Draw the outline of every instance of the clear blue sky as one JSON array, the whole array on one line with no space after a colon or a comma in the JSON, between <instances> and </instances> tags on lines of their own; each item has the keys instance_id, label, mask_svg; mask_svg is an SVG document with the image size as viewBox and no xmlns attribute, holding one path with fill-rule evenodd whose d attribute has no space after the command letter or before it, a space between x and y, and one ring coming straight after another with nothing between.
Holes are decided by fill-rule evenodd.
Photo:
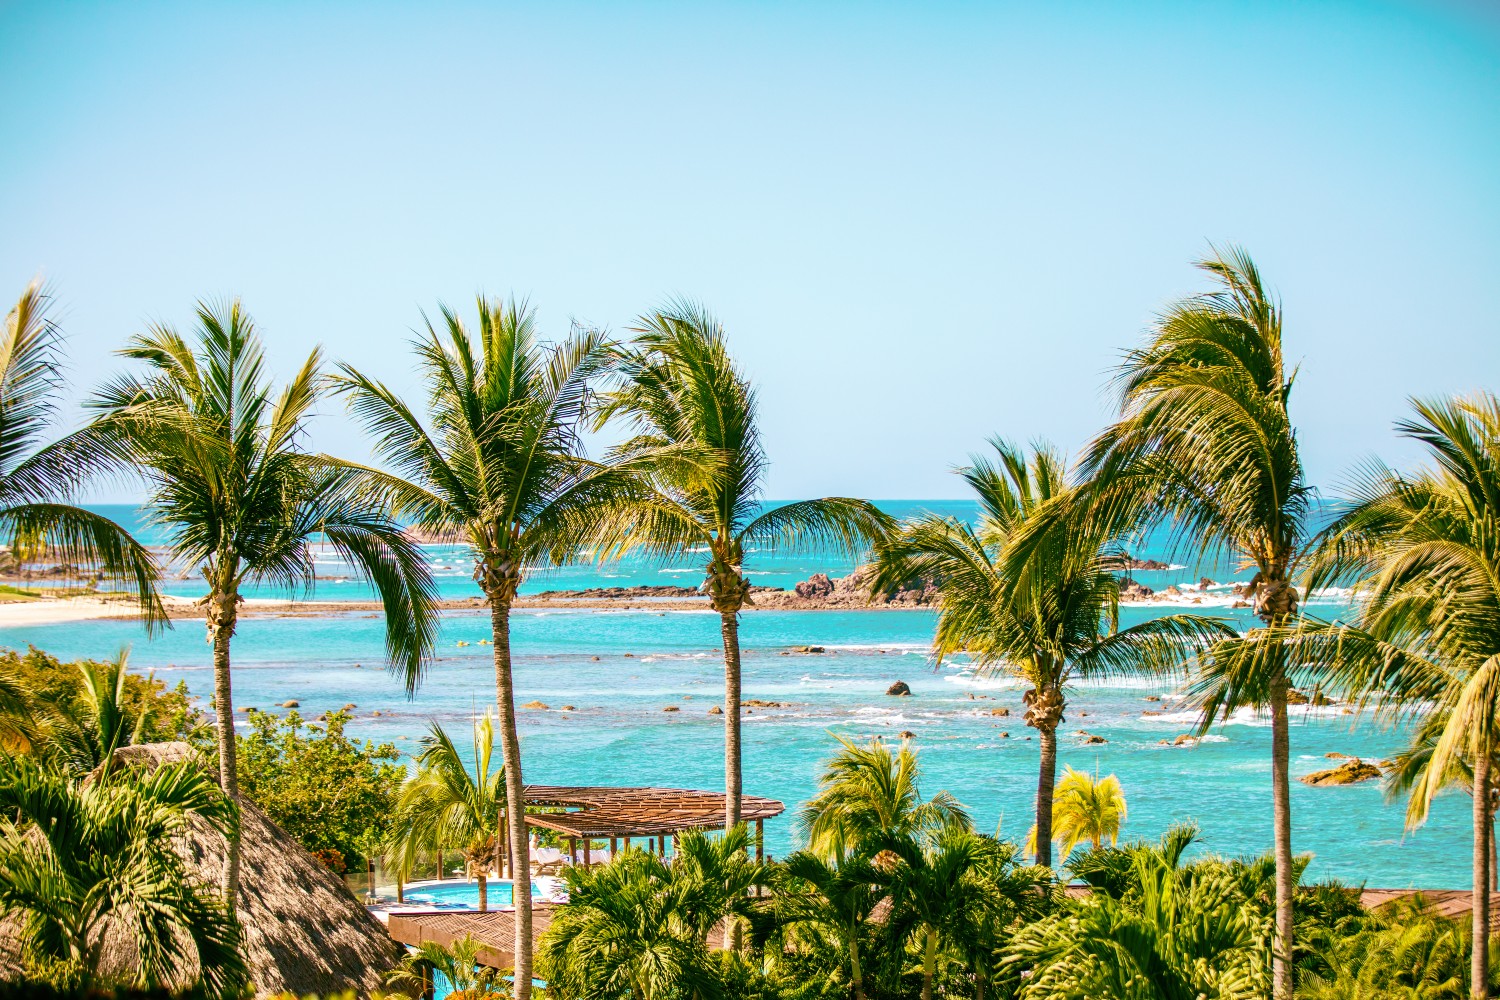
<instances>
[{"instance_id":1,"label":"clear blue sky","mask_svg":"<svg viewBox=\"0 0 1500 1000\"><path fill-rule=\"evenodd\" d=\"M242 295L285 371L315 342L409 389L404 345L421 309L486 293L529 295L548 331L561 335L571 317L616 329L671 294L701 298L723 317L737 355L762 388L773 496L939 497L960 493L947 469L995 433L1080 447L1109 415L1105 374L1165 301L1202 286L1188 264L1212 239L1247 245L1284 299L1289 353L1303 362L1295 404L1311 478L1328 487L1367 455L1411 459L1389 430L1409 395L1500 387L1500 19L1492 5L1444 3L669 4L4 4L0 12L0 293L11 299L35 273L55 283L80 391L111 373L111 350L149 319L186 323L195 297ZM360 456L365 446L343 414L332 410L317 423L316 447Z\"/></svg>"}]
</instances>

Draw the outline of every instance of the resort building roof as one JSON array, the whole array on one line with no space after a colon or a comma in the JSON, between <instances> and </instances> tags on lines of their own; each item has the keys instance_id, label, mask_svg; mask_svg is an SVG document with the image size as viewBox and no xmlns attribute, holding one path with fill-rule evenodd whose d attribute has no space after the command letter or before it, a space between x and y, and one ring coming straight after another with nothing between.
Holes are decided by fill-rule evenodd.
<instances>
[{"instance_id":1,"label":"resort building roof","mask_svg":"<svg viewBox=\"0 0 1500 1000\"><path fill-rule=\"evenodd\" d=\"M528 806L565 808L565 812L529 813L526 818L528 825L551 830L574 839L647 837L671 835L690 830L719 830L725 827L725 795L719 792L653 787L556 786L527 785L524 792ZM751 825L779 815L786 809L781 801L750 795L741 796L743 821Z\"/></svg>"}]
</instances>

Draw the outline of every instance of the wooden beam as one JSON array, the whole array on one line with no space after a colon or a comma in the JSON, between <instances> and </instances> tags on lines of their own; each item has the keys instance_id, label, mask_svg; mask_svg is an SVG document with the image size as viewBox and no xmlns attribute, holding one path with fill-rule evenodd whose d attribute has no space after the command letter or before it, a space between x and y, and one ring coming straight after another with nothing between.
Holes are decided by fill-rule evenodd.
<instances>
[{"instance_id":1,"label":"wooden beam","mask_svg":"<svg viewBox=\"0 0 1500 1000\"><path fill-rule=\"evenodd\" d=\"M757 862L764 862L764 832L763 819L756 819L755 824L756 856Z\"/></svg>"}]
</instances>

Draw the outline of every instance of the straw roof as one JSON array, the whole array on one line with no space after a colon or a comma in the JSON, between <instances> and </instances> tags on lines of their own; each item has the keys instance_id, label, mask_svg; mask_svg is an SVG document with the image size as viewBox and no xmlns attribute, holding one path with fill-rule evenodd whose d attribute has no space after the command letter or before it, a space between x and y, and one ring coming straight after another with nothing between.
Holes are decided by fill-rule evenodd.
<instances>
[{"instance_id":1,"label":"straw roof","mask_svg":"<svg viewBox=\"0 0 1500 1000\"><path fill-rule=\"evenodd\" d=\"M527 805L560 807L579 810L572 812L527 814L526 823L577 838L626 837L674 834L689 830L717 830L725 828L725 796L723 792L651 787L565 786L527 785L523 791ZM772 818L784 812L783 802L772 799L744 794L741 807L743 820L749 822Z\"/></svg>"},{"instance_id":2,"label":"straw roof","mask_svg":"<svg viewBox=\"0 0 1500 1000\"><path fill-rule=\"evenodd\" d=\"M305 850L253 803L241 798L241 870L237 910L244 936L243 953L257 995L331 993L352 990L366 996L382 986L382 975L396 963L403 952L378 920L348 891L342 880ZM200 880L217 886L223 869L224 840L202 820L191 818L190 831L176 847ZM191 745L182 742L127 747L115 752L116 763L152 768L199 757ZM109 964L123 970L135 967L131 944L123 939L107 941ZM16 947L13 927L0 926L0 953L13 959ZM196 977L196 969L183 969L184 982Z\"/></svg>"},{"instance_id":3,"label":"straw roof","mask_svg":"<svg viewBox=\"0 0 1500 1000\"><path fill-rule=\"evenodd\" d=\"M388 915L389 933L398 941L416 947L429 942L448 947L464 937L471 937L481 946L477 957L482 964L499 969L511 969L514 965L515 917L513 910L493 910L485 912L467 911L434 911L394 912ZM539 903L534 906L532 932L534 946L550 926L557 908L555 904Z\"/></svg>"}]
</instances>

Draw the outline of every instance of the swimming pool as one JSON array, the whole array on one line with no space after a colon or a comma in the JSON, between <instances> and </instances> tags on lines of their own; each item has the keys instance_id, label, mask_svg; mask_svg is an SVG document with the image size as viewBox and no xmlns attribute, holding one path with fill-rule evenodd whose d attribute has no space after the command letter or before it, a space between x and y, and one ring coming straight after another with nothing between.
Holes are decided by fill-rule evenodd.
<instances>
[{"instance_id":1,"label":"swimming pool","mask_svg":"<svg viewBox=\"0 0 1500 1000\"><path fill-rule=\"evenodd\" d=\"M425 905L446 909L477 909L479 904L478 880L446 880L441 882L430 882L407 887L404 895L405 903ZM487 880L487 903L489 907L509 906L513 901L512 881L508 879L498 880ZM534 899L542 898L543 894L537 884L532 882L532 895Z\"/></svg>"}]
</instances>

